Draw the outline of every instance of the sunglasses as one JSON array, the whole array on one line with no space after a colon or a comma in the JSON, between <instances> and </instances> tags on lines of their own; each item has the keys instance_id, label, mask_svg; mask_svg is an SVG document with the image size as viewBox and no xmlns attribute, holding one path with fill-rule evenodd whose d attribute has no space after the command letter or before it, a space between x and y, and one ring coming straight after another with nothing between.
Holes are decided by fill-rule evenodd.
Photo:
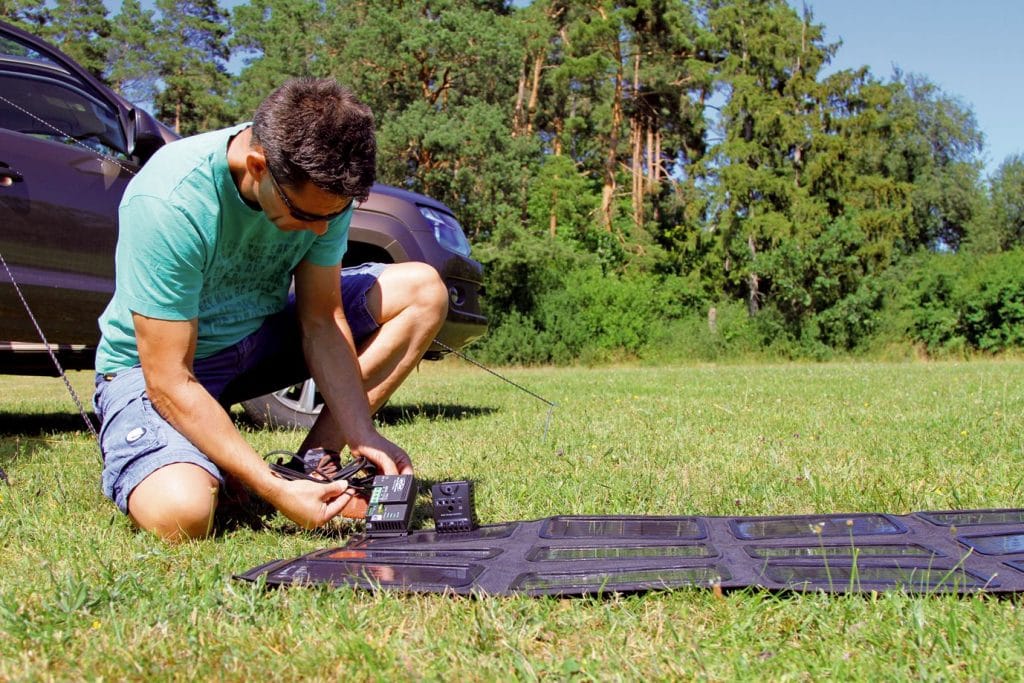
<instances>
[{"instance_id":1,"label":"sunglasses","mask_svg":"<svg viewBox=\"0 0 1024 683\"><path fill-rule=\"evenodd\" d=\"M295 206L281 187L268 164L267 171L276 192L288 210L289 214L295 219L304 222L328 222L337 218L346 212L351 207L351 198L342 210L328 214L314 214L303 211Z\"/></svg>"}]
</instances>

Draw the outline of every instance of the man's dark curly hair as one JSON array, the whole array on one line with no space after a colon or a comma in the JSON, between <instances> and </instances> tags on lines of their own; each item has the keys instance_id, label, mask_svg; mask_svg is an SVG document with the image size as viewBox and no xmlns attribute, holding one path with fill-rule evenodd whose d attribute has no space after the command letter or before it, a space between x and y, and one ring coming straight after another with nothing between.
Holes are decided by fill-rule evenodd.
<instances>
[{"instance_id":1,"label":"man's dark curly hair","mask_svg":"<svg viewBox=\"0 0 1024 683\"><path fill-rule=\"evenodd\" d=\"M359 101L352 92L332 79L296 78L289 80L274 91L260 104L254 116L252 130L252 143L261 147L274 177L281 183L291 187L299 187L308 182L325 191L338 196L365 200L375 179L376 167L376 146L373 114L369 107Z\"/></svg>"}]
</instances>

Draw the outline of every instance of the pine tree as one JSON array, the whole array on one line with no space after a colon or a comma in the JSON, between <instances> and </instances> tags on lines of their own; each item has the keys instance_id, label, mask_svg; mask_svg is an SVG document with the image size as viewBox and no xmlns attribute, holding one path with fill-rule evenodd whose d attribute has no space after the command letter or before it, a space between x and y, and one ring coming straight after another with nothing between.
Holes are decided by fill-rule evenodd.
<instances>
[{"instance_id":1,"label":"pine tree","mask_svg":"<svg viewBox=\"0 0 1024 683\"><path fill-rule=\"evenodd\" d=\"M112 27L102 0L57 0L51 12L51 20L45 27L44 36L56 43L63 51L98 78L103 79L107 68L107 54L111 46Z\"/></svg>"},{"instance_id":2,"label":"pine tree","mask_svg":"<svg viewBox=\"0 0 1024 683\"><path fill-rule=\"evenodd\" d=\"M155 98L157 115L182 135L188 135L222 126L230 122L228 95L231 83L226 66L230 53L227 41L229 30L228 15L215 0L157 0L159 15L153 56L163 88Z\"/></svg>"},{"instance_id":3,"label":"pine tree","mask_svg":"<svg viewBox=\"0 0 1024 683\"><path fill-rule=\"evenodd\" d=\"M750 315L756 315L766 298L764 274L757 264L763 252L786 239L810 239L821 227L824 207L809 196L805 177L809 155L821 131L817 103L821 98L816 76L832 50L822 43L822 26L813 24L808 13L801 19L783 0L740 0L736 2L713 2L708 17L720 53L718 69L727 98L721 113L723 140L712 149L717 165L717 219L722 249L721 256L729 283L745 292Z\"/></svg>"},{"instance_id":4,"label":"pine tree","mask_svg":"<svg viewBox=\"0 0 1024 683\"><path fill-rule=\"evenodd\" d=\"M254 0L250 3L236 6L233 11L232 20L233 29L232 46L246 54L235 95L239 117L249 117L263 98L288 78L302 76L322 77L328 74L331 66L325 34L329 32L330 25L323 2L319 0Z\"/></svg>"},{"instance_id":5,"label":"pine tree","mask_svg":"<svg viewBox=\"0 0 1024 683\"><path fill-rule=\"evenodd\" d=\"M41 35L43 27L49 22L51 16L44 0L0 0L0 20L10 23L31 33Z\"/></svg>"},{"instance_id":6,"label":"pine tree","mask_svg":"<svg viewBox=\"0 0 1024 683\"><path fill-rule=\"evenodd\" d=\"M143 9L139 0L122 0L121 9L112 22L111 47L108 54L107 82L119 93L131 102L152 105L157 90L158 69L153 60L153 45L155 28L152 11Z\"/></svg>"},{"instance_id":7,"label":"pine tree","mask_svg":"<svg viewBox=\"0 0 1024 683\"><path fill-rule=\"evenodd\" d=\"M536 153L532 140L514 139L511 132L516 70L522 59L522 46L517 42L514 21L502 3L480 3L469 0L448 0L428 2L346 2L330 6L332 20L323 33L332 76L351 87L374 110L378 125L378 170L382 180L439 198L455 210L472 239L490 235L497 225L518 219L524 209L519 178Z\"/></svg>"}]
</instances>

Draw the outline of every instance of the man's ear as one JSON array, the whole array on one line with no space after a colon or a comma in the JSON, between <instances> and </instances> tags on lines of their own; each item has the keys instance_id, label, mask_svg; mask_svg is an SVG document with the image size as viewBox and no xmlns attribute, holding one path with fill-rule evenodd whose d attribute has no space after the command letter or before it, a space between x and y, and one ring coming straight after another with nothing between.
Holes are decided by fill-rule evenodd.
<instances>
[{"instance_id":1,"label":"man's ear","mask_svg":"<svg viewBox=\"0 0 1024 683\"><path fill-rule=\"evenodd\" d=\"M247 151L245 159L246 171L253 179L260 179L267 171L268 167L265 156L261 148L257 147L253 147Z\"/></svg>"}]
</instances>

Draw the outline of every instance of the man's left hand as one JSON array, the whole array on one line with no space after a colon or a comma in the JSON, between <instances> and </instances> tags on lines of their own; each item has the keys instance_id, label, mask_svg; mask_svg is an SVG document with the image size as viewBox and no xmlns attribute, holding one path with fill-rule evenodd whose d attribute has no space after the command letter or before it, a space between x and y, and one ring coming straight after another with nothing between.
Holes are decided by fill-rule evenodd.
<instances>
[{"instance_id":1,"label":"man's left hand","mask_svg":"<svg viewBox=\"0 0 1024 683\"><path fill-rule=\"evenodd\" d=\"M349 443L350 453L355 457L361 456L366 458L376 466L379 474L388 475L413 475L413 468L410 456L400 447L376 433L364 443L359 444Z\"/></svg>"}]
</instances>

